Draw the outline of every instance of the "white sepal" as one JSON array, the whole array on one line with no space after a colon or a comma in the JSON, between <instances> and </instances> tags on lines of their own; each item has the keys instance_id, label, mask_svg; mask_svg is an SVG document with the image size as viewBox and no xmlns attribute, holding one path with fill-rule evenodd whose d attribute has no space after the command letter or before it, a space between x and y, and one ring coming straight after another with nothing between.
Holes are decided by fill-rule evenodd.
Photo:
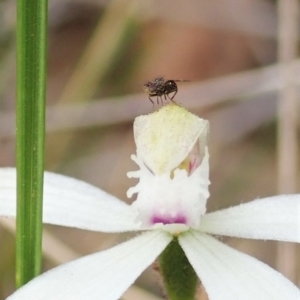
<instances>
[{"instance_id":1,"label":"white sepal","mask_svg":"<svg viewBox=\"0 0 300 300\"><path fill-rule=\"evenodd\" d=\"M281 274L265 264L222 243L210 236L194 231L182 234L179 238L179 242L187 257L200 279L207 293L210 300L231 300L235 299L242 300L252 300L256 299L263 300L284 300L282 299L296 300L300 300L300 292L298 288Z\"/></svg>"},{"instance_id":2,"label":"white sepal","mask_svg":"<svg viewBox=\"0 0 300 300\"><path fill-rule=\"evenodd\" d=\"M138 230L139 226L134 220L136 217L130 206L100 189L82 181L69 177L48 172L45 172L44 183L43 223L73 227L90 230L106 232L121 232L125 231ZM12 217L16 216L16 168L0 168L0 216Z\"/></svg>"},{"instance_id":3,"label":"white sepal","mask_svg":"<svg viewBox=\"0 0 300 300\"><path fill-rule=\"evenodd\" d=\"M277 240L281 241L300 242L300 194L294 195L281 195L253 201L233 207L204 215L201 220L199 230L208 233L242 238L263 239Z\"/></svg>"},{"instance_id":4,"label":"white sepal","mask_svg":"<svg viewBox=\"0 0 300 300\"><path fill-rule=\"evenodd\" d=\"M153 263L156 258L164 249L172 239L170 235L162 231L152 231L143 234L129 241L108 250L98 253L92 254L55 268L39 276L21 288L7 299L12 300L64 300L68 299L77 300L81 300L85 299L92 300L117 300L146 268Z\"/></svg>"}]
</instances>

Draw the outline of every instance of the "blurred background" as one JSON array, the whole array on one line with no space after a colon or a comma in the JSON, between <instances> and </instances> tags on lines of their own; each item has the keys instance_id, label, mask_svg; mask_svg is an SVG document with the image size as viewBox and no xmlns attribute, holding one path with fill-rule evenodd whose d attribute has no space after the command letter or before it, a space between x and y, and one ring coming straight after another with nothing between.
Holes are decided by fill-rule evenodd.
<instances>
[{"instance_id":1,"label":"blurred background","mask_svg":"<svg viewBox=\"0 0 300 300\"><path fill-rule=\"evenodd\" d=\"M46 169L87 181L130 203L125 194L129 187L135 185L135 181L126 177L126 172L138 169L129 158L135 151L132 128L133 119L138 115L153 112L153 107L142 87L145 82L161 75L168 79L185 79L191 82L178 84L179 90L175 98L177 102L194 113L210 121L211 182L208 212L256 199L283 193L300 193L299 158L299 106L300 62L298 58L300 19L299 0L190 0L186 1L174 0L49 0L49 52L47 112ZM0 0L0 167L15 166L15 99L16 71L15 26L15 1ZM104 234L45 225L44 245L45 249L44 270L83 255L108 248L129 238L130 234ZM300 282L299 245L262 241L235 239L224 237L222 241L263 261L283 273L299 286ZM0 299L5 299L14 289L14 236L13 223L2 219L0 226ZM121 299L128 300L163 300L163 293L154 270L149 268ZM205 291L200 289L198 299L206 299Z\"/></svg>"}]
</instances>

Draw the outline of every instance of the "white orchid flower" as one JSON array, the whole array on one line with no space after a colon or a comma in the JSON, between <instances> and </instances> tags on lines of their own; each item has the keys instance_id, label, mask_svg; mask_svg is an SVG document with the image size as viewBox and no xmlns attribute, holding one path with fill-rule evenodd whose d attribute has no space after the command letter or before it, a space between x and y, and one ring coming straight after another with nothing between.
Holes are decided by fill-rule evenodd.
<instances>
[{"instance_id":1,"label":"white orchid flower","mask_svg":"<svg viewBox=\"0 0 300 300\"><path fill-rule=\"evenodd\" d=\"M138 195L132 205L128 205L99 189L76 179L51 173L45 173L43 222L53 224L105 232L145 231L132 239L105 251L92 254L55 268L37 277L10 296L10 300L20 299L41 300L90 299L117 300L145 269L165 253L174 240L179 243L187 260L202 283L210 300L224 300L228 299L249 300L257 299L262 300L300 300L300 291L296 286L279 273L265 264L218 241L210 234L255 239L267 239L294 242L300 242L300 195L285 195L266 198L216 212L206 214L206 203L208 196L209 175L208 152L206 141L208 130L208 122L193 115L177 105L170 104L149 115L136 118L134 125L135 140L137 147L136 155L131 156L139 167L138 171L130 172L128 176L139 178L139 183L128 190L128 196ZM15 217L16 211L16 198L15 169L4 168L0 170L0 216ZM168 270L177 269L176 256Z\"/></svg>"}]
</instances>

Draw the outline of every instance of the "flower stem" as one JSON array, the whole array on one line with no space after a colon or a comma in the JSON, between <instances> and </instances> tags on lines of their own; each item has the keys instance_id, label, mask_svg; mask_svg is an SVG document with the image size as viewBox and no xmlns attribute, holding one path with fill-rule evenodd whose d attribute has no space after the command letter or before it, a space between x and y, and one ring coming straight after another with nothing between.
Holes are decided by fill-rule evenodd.
<instances>
[{"instance_id":1,"label":"flower stem","mask_svg":"<svg viewBox=\"0 0 300 300\"><path fill-rule=\"evenodd\" d=\"M165 288L170 300L194 300L198 284L199 284L198 278L194 270L185 255L177 239L173 239L173 240L162 253L159 258L159 262L161 274L163 278Z\"/></svg>"},{"instance_id":2,"label":"flower stem","mask_svg":"<svg viewBox=\"0 0 300 300\"><path fill-rule=\"evenodd\" d=\"M43 184L44 158L45 123L45 101L46 79L47 4L47 0L18 0L17 3L17 214L16 277L17 287L20 287L39 274L41 270L41 265L42 253L41 249L42 239L42 206Z\"/></svg>"}]
</instances>

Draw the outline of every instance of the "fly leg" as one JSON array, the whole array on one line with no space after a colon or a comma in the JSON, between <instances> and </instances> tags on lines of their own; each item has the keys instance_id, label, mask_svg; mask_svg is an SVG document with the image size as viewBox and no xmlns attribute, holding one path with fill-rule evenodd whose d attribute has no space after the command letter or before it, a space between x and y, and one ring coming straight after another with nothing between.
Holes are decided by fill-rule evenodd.
<instances>
[{"instance_id":1,"label":"fly leg","mask_svg":"<svg viewBox=\"0 0 300 300\"><path fill-rule=\"evenodd\" d=\"M152 102L153 106L153 111L154 109L154 103L149 95L149 100Z\"/></svg>"},{"instance_id":2,"label":"fly leg","mask_svg":"<svg viewBox=\"0 0 300 300\"><path fill-rule=\"evenodd\" d=\"M177 87L176 90L175 90L173 95L171 96L173 97L170 97L168 96L170 100L174 103L176 103L173 99L177 93L178 89L177 91Z\"/></svg>"}]
</instances>

